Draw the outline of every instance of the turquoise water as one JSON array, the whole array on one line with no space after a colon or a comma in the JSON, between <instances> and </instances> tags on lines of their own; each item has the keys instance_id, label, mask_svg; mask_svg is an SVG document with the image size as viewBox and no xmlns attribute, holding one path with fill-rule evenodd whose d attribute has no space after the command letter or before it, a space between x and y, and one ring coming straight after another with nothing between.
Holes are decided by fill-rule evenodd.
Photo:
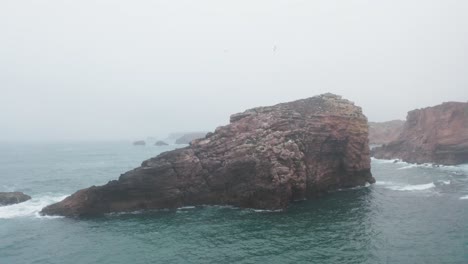
<instances>
[{"instance_id":1,"label":"turquoise water","mask_svg":"<svg viewBox=\"0 0 468 264\"><path fill-rule=\"evenodd\" d=\"M372 160L372 170L377 181L376 185L337 192L316 200L296 203L284 212L268 212L226 207L206 207L184 208L173 211L136 212L129 214L113 214L91 219L72 219L40 216L36 213L45 205L57 201L81 188L103 184L138 165L144 160L174 147L135 147L127 142L84 143L0 144L0 191L23 191L34 198L24 203L0 208L0 263L201 263L468 263L468 166L444 167L421 166Z\"/></svg>"}]
</instances>

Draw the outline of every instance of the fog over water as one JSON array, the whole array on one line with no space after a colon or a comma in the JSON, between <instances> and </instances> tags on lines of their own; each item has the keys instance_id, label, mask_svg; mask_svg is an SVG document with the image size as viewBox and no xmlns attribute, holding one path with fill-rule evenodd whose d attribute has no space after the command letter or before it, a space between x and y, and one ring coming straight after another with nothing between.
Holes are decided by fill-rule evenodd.
<instances>
[{"instance_id":1,"label":"fog over water","mask_svg":"<svg viewBox=\"0 0 468 264\"><path fill-rule=\"evenodd\" d=\"M371 122L404 119L408 110L438 104L445 101L468 101L468 1L437 0L397 1L296 1L292 0L274 1L142 0L131 1L115 0L99 1L91 0L73 1L67 0L36 1L1 0L0 5L0 140L96 140L135 139L153 136L162 138L172 131L212 130L217 126L228 123L229 115L255 106L268 105L313 96L327 91L339 94L361 106Z\"/></svg>"}]
</instances>

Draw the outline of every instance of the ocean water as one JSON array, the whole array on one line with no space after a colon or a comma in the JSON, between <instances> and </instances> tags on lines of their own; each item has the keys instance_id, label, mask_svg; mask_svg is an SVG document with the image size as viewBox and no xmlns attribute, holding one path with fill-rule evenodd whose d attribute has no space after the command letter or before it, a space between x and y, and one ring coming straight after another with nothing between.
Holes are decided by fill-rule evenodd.
<instances>
[{"instance_id":1,"label":"ocean water","mask_svg":"<svg viewBox=\"0 0 468 264\"><path fill-rule=\"evenodd\" d=\"M399 162L372 160L372 171L378 183L369 186L335 192L319 199L295 203L282 213L219 206L215 207L190 207L169 211L138 212L123 214L111 214L96 218L76 219L40 216L38 212L42 207L59 200L81 188L102 184L137 166L144 160L174 147L135 147L127 142L64 143L0 143L0 191L23 191L34 198L22 204L0 207L0 263L54 263L61 264L74 263L242 263L468 263L468 165L444 167L434 167L430 164L415 165Z\"/></svg>"}]
</instances>

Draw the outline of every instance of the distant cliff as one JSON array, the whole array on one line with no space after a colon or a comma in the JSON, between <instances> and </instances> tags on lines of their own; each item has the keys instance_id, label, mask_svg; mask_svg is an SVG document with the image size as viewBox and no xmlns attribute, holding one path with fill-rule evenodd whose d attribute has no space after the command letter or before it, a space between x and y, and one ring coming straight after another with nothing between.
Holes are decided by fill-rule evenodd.
<instances>
[{"instance_id":1,"label":"distant cliff","mask_svg":"<svg viewBox=\"0 0 468 264\"><path fill-rule=\"evenodd\" d=\"M359 186L375 182L370 170L367 118L362 114L361 108L356 106L351 102L333 94L327 94L274 106L254 108L231 116L229 124L218 128L201 139L195 140L187 147L163 153L142 163L140 167L122 174L118 180L111 181L103 186L94 186L77 192L58 203L48 206L42 210L42 214L73 216L95 215L104 213L201 205L231 205L241 207L265 209L284 209L293 201L307 199L338 189Z\"/></svg>"},{"instance_id":2,"label":"distant cliff","mask_svg":"<svg viewBox=\"0 0 468 264\"><path fill-rule=\"evenodd\" d=\"M197 139L204 138L208 132L190 132L192 133L187 133L176 139L175 143L178 144L188 144L194 140Z\"/></svg>"},{"instance_id":3,"label":"distant cliff","mask_svg":"<svg viewBox=\"0 0 468 264\"><path fill-rule=\"evenodd\" d=\"M369 122L369 144L386 144L397 139L403 128L405 121L399 120L391 120L393 121L381 122Z\"/></svg>"},{"instance_id":4,"label":"distant cliff","mask_svg":"<svg viewBox=\"0 0 468 264\"><path fill-rule=\"evenodd\" d=\"M449 102L432 107L410 111L407 116L407 120L400 135L393 141L372 151L374 157L386 159L401 159L408 162L415 163L432 163L450 165L468 163L468 103L456 102Z\"/></svg>"}]
</instances>

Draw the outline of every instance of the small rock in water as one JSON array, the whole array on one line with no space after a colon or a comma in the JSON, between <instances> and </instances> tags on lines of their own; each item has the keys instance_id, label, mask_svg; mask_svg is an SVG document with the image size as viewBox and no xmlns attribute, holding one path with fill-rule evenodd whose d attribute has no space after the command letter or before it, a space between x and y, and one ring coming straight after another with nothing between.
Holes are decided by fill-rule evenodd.
<instances>
[{"instance_id":1,"label":"small rock in water","mask_svg":"<svg viewBox=\"0 0 468 264\"><path fill-rule=\"evenodd\" d=\"M133 144L135 146L142 146L146 145L146 142L143 140L137 140L139 141L134 141Z\"/></svg>"},{"instance_id":2,"label":"small rock in water","mask_svg":"<svg viewBox=\"0 0 468 264\"><path fill-rule=\"evenodd\" d=\"M158 146L167 146L168 144L166 142L162 141L158 141L153 145Z\"/></svg>"},{"instance_id":3,"label":"small rock in water","mask_svg":"<svg viewBox=\"0 0 468 264\"><path fill-rule=\"evenodd\" d=\"M2 206L20 203L31 199L31 197L21 192L0 192L0 206Z\"/></svg>"}]
</instances>

